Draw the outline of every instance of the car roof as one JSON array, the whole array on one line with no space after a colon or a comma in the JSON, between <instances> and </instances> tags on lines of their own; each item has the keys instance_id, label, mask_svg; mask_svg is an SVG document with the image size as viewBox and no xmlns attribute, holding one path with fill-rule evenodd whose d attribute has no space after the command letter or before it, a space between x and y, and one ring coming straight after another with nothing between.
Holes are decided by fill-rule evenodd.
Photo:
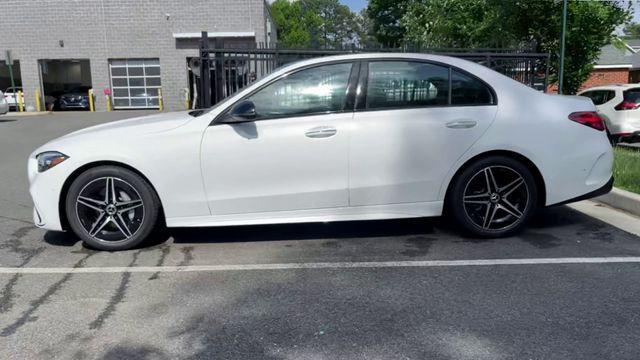
<instances>
[{"instance_id":1,"label":"car roof","mask_svg":"<svg viewBox=\"0 0 640 360\"><path fill-rule=\"evenodd\" d=\"M636 83L638 84L619 84L605 85L588 88L581 91L578 93L583 93L588 91L601 90L625 90L633 88L640 88L640 83Z\"/></svg>"}]
</instances>

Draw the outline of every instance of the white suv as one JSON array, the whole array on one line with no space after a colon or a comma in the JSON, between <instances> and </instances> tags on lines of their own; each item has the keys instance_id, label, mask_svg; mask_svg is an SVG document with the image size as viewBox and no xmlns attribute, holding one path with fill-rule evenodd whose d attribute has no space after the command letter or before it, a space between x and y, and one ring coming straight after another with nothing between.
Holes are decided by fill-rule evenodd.
<instances>
[{"instance_id":1,"label":"white suv","mask_svg":"<svg viewBox=\"0 0 640 360\"><path fill-rule=\"evenodd\" d=\"M640 141L640 84L617 84L590 88L578 93L579 96L584 96L590 98L596 106L599 114L604 120L610 138L613 143L622 142L620 141L629 142Z\"/></svg>"}]
</instances>

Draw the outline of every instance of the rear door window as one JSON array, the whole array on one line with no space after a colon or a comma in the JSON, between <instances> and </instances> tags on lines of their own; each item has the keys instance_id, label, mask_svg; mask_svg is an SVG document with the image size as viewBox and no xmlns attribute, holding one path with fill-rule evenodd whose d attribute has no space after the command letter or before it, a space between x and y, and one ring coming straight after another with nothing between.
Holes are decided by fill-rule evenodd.
<instances>
[{"instance_id":1,"label":"rear door window","mask_svg":"<svg viewBox=\"0 0 640 360\"><path fill-rule=\"evenodd\" d=\"M615 93L613 91L603 90L595 90L593 91L589 91L582 94L580 95L582 96L590 98L594 104L595 105L600 105L605 103L609 100L615 97Z\"/></svg>"},{"instance_id":2,"label":"rear door window","mask_svg":"<svg viewBox=\"0 0 640 360\"><path fill-rule=\"evenodd\" d=\"M625 90L623 94L624 100L625 102L636 103L640 103L640 88L633 88L631 89Z\"/></svg>"},{"instance_id":3,"label":"rear door window","mask_svg":"<svg viewBox=\"0 0 640 360\"><path fill-rule=\"evenodd\" d=\"M490 105L494 103L492 92L483 82L473 77L453 69L451 82L452 100L451 98L452 105Z\"/></svg>"},{"instance_id":4,"label":"rear door window","mask_svg":"<svg viewBox=\"0 0 640 360\"><path fill-rule=\"evenodd\" d=\"M373 61L369 63L368 81L366 95L366 109L396 108L408 108L430 106L442 106L448 104L449 92L449 69L443 66L427 63L408 61Z\"/></svg>"}]
</instances>

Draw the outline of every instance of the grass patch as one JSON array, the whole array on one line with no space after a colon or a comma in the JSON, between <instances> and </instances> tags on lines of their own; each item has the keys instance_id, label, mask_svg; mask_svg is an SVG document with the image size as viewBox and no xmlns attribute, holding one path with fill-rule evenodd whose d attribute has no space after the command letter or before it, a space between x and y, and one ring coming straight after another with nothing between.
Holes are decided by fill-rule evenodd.
<instances>
[{"instance_id":1,"label":"grass patch","mask_svg":"<svg viewBox=\"0 0 640 360\"><path fill-rule=\"evenodd\" d=\"M615 179L614 186L625 190L640 194L640 151L638 150L616 147L614 150L615 155L614 164L614 175Z\"/></svg>"}]
</instances>

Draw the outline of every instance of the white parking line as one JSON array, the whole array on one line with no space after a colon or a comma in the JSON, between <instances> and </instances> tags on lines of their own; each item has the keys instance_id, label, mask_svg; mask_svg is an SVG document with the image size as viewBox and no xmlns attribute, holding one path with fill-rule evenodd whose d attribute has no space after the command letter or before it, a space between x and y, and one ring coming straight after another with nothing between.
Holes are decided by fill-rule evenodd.
<instances>
[{"instance_id":1,"label":"white parking line","mask_svg":"<svg viewBox=\"0 0 640 360\"><path fill-rule=\"evenodd\" d=\"M502 266L525 265L562 264L595 264L618 263L640 263L640 257L578 257L574 258L541 258L519 259L488 259L466 260L438 260L416 261L391 261L369 262L333 262L299 263L251 264L209 265L169 266L145 266L123 267L81 267L77 268L61 267L46 268L42 267L21 268L11 267L0 268L0 274L32 274L87 273L125 273L188 272L242 271L267 270L312 269L344 269L377 268L424 267L452 267L475 266Z\"/></svg>"}]
</instances>

